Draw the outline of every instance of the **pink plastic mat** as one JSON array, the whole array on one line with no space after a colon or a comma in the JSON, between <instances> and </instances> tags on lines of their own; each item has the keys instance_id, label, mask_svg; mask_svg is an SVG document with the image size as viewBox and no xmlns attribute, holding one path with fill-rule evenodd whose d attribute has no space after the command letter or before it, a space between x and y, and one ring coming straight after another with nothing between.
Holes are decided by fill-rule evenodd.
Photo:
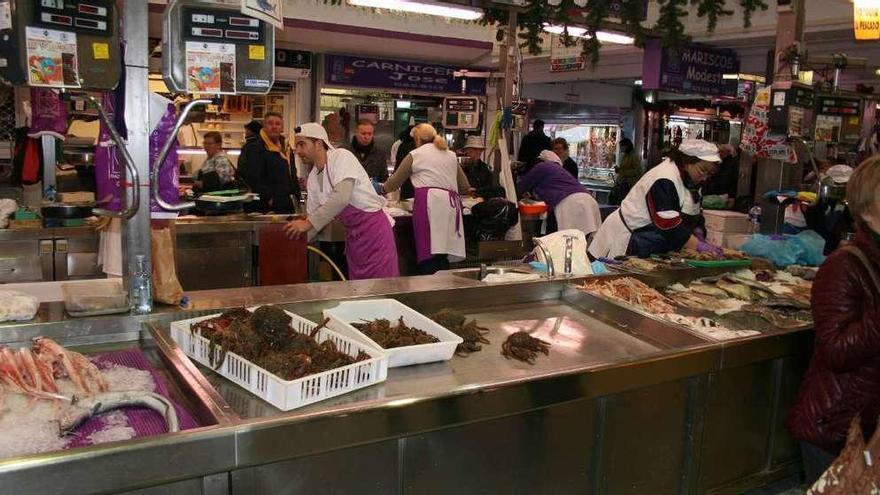
<instances>
[{"instance_id":1,"label":"pink plastic mat","mask_svg":"<svg viewBox=\"0 0 880 495\"><path fill-rule=\"evenodd\" d=\"M171 399L169 390L164 380L139 348L105 353L89 357L101 368L106 368L114 364L142 370L149 371L156 386L154 392ZM122 409L127 419L128 425L135 431L134 438L163 434L167 432L165 421L162 415L151 409L134 407ZM92 445L89 436L96 432L105 428L106 424L100 415L88 420L76 430L65 448L71 448ZM186 410L178 404L172 401L177 412L181 430L192 429L200 426L194 417Z\"/></svg>"}]
</instances>

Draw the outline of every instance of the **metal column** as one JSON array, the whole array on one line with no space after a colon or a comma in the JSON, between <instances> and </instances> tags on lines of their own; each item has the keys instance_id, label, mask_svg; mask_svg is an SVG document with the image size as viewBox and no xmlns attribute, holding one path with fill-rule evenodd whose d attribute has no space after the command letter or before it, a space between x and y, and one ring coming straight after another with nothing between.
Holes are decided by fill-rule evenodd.
<instances>
[{"instance_id":1,"label":"metal column","mask_svg":"<svg viewBox=\"0 0 880 495\"><path fill-rule=\"evenodd\" d=\"M44 191L51 187L56 187L56 174L58 158L56 155L56 138L51 136L43 135L40 139L42 155L43 155L43 176L42 187Z\"/></svg>"},{"instance_id":2,"label":"metal column","mask_svg":"<svg viewBox=\"0 0 880 495\"><path fill-rule=\"evenodd\" d=\"M125 72L125 118L128 135L128 148L141 178L140 190L131 192L140 196L140 208L133 217L124 223L123 249L124 262L123 269L126 279L136 270L136 255L145 255L149 267L151 267L150 218L149 110L148 73L148 2L123 2L123 24L125 44L124 54Z\"/></svg>"}]
</instances>

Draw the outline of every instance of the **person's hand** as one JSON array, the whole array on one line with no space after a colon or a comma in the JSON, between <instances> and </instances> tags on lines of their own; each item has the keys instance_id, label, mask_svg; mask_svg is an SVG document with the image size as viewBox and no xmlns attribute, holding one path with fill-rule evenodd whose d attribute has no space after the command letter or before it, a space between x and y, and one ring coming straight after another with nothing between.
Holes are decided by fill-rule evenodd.
<instances>
[{"instance_id":1,"label":"person's hand","mask_svg":"<svg viewBox=\"0 0 880 495\"><path fill-rule=\"evenodd\" d=\"M289 222L284 226L284 232L289 239L297 239L307 234L313 227L311 223L306 219L297 219Z\"/></svg>"},{"instance_id":2,"label":"person's hand","mask_svg":"<svg viewBox=\"0 0 880 495\"><path fill-rule=\"evenodd\" d=\"M471 197L474 198L478 197L477 196L477 192L476 188L472 187L471 187L467 190L466 194Z\"/></svg>"},{"instance_id":3,"label":"person's hand","mask_svg":"<svg viewBox=\"0 0 880 495\"><path fill-rule=\"evenodd\" d=\"M722 248L703 240L700 240L697 245L697 251L700 253L708 253L716 258L720 259L724 257L724 252Z\"/></svg>"}]
</instances>

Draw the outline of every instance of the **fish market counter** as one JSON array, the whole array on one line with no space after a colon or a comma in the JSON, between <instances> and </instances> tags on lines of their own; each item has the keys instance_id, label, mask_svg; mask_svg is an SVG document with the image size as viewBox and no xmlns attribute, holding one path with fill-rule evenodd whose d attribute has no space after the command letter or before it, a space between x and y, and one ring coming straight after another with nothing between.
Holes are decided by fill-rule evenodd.
<instances>
[{"instance_id":1,"label":"fish market counter","mask_svg":"<svg viewBox=\"0 0 880 495\"><path fill-rule=\"evenodd\" d=\"M17 347L42 334L86 354L139 348L169 385L171 398L186 409L198 425L186 431L0 460L0 485L8 493L62 493L127 492L141 494L420 493L737 493L798 471L799 453L782 425L809 356L812 331L775 331L719 343L581 291L578 279L485 286L467 273L442 272L436 276L192 292L193 311L168 310L144 316L110 316L68 321L49 307L35 323L0 325L0 342ZM347 300L389 296L424 314L450 307L488 330L481 351L446 361L391 369L383 382L285 413L209 369L191 362L169 336L170 322L218 312L219 308L273 304L320 324L323 311ZM533 366L501 355L506 336L521 330L550 343L549 355L539 354Z\"/></svg>"}]
</instances>

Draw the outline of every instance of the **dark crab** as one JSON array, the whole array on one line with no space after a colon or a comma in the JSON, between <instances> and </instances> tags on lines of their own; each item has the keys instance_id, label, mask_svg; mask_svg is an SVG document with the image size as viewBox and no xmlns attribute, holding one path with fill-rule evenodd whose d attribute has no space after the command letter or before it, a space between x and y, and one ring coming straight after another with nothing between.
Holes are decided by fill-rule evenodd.
<instances>
[{"instance_id":1,"label":"dark crab","mask_svg":"<svg viewBox=\"0 0 880 495\"><path fill-rule=\"evenodd\" d=\"M550 343L534 337L523 331L519 331L510 335L502 345L502 355L508 359L516 359L530 364L534 364L539 352L549 356Z\"/></svg>"},{"instance_id":2,"label":"dark crab","mask_svg":"<svg viewBox=\"0 0 880 495\"><path fill-rule=\"evenodd\" d=\"M491 344L484 336L490 329L478 326L476 320L467 321L465 316L452 309L443 309L429 316L433 320L454 333L463 339L463 343L458 345L456 349L456 356L465 357L471 353L481 351L483 347L479 344Z\"/></svg>"}]
</instances>

